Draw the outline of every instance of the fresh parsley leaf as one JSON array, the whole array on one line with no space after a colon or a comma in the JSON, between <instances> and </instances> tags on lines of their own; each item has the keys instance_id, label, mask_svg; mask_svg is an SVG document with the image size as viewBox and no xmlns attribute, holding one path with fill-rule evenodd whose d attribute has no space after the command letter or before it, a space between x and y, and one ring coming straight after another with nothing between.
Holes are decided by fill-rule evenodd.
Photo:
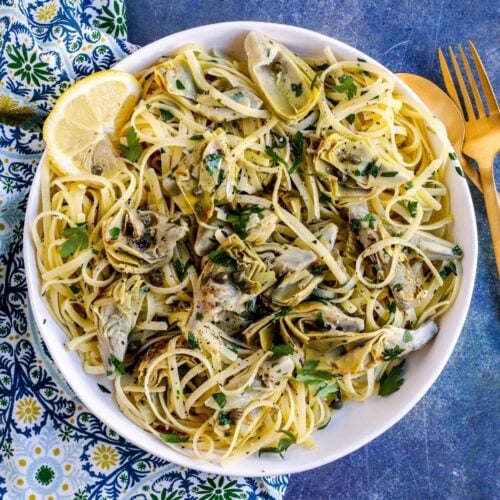
<instances>
[{"instance_id":1,"label":"fresh parsley leaf","mask_svg":"<svg viewBox=\"0 0 500 500\"><path fill-rule=\"evenodd\" d=\"M194 134L188 139L198 141L204 140L204 136L201 134Z\"/></svg>"},{"instance_id":2,"label":"fresh parsley leaf","mask_svg":"<svg viewBox=\"0 0 500 500\"><path fill-rule=\"evenodd\" d=\"M278 357L290 355L294 353L294 347L291 343L287 344L273 345L269 350L273 353L274 357Z\"/></svg>"},{"instance_id":3,"label":"fresh parsley leaf","mask_svg":"<svg viewBox=\"0 0 500 500\"><path fill-rule=\"evenodd\" d=\"M201 320L203 319L203 314L198 312L197 314L196 312L196 320L200 321Z\"/></svg>"},{"instance_id":4,"label":"fresh parsley leaf","mask_svg":"<svg viewBox=\"0 0 500 500\"><path fill-rule=\"evenodd\" d=\"M323 192L322 192L319 197L319 201L323 203L331 203L332 201L331 196Z\"/></svg>"},{"instance_id":5,"label":"fresh parsley leaf","mask_svg":"<svg viewBox=\"0 0 500 500\"><path fill-rule=\"evenodd\" d=\"M110 228L108 232L111 240L117 240L121 232L121 229L118 227L112 227L114 228Z\"/></svg>"},{"instance_id":6,"label":"fresh parsley leaf","mask_svg":"<svg viewBox=\"0 0 500 500\"><path fill-rule=\"evenodd\" d=\"M222 160L226 155L223 153L214 153L206 155L203 161L206 169L211 176L215 176Z\"/></svg>"},{"instance_id":7,"label":"fresh parsley leaf","mask_svg":"<svg viewBox=\"0 0 500 500\"><path fill-rule=\"evenodd\" d=\"M459 166L456 166L455 168L456 172L462 177L466 177L465 176L462 170Z\"/></svg>"},{"instance_id":8,"label":"fresh parsley leaf","mask_svg":"<svg viewBox=\"0 0 500 500\"><path fill-rule=\"evenodd\" d=\"M267 146L265 149L265 152L268 157L275 162L275 164L281 163L286 167L288 167L286 161L277 154L272 147Z\"/></svg>"},{"instance_id":9,"label":"fresh parsley leaf","mask_svg":"<svg viewBox=\"0 0 500 500\"><path fill-rule=\"evenodd\" d=\"M414 185L413 181L409 180L411 181L407 182L406 186L405 186L407 190L411 189Z\"/></svg>"},{"instance_id":10,"label":"fresh parsley leaf","mask_svg":"<svg viewBox=\"0 0 500 500\"><path fill-rule=\"evenodd\" d=\"M453 273L456 277L457 275L456 266L452 261L450 264L441 269L439 273L442 279L444 280Z\"/></svg>"},{"instance_id":11,"label":"fresh parsley leaf","mask_svg":"<svg viewBox=\"0 0 500 500\"><path fill-rule=\"evenodd\" d=\"M389 312L393 314L396 312L396 303L394 301L390 301L392 302L389 302L388 307Z\"/></svg>"},{"instance_id":12,"label":"fresh parsley leaf","mask_svg":"<svg viewBox=\"0 0 500 500\"><path fill-rule=\"evenodd\" d=\"M303 158L304 138L303 134L298 130L291 141L290 145L295 158L293 165L288 169L289 175L295 172L299 169L303 162Z\"/></svg>"},{"instance_id":13,"label":"fresh parsley leaf","mask_svg":"<svg viewBox=\"0 0 500 500\"><path fill-rule=\"evenodd\" d=\"M209 257L214 263L222 265L228 267L232 267L236 268L236 262L226 251L222 249L218 249L210 253Z\"/></svg>"},{"instance_id":14,"label":"fresh parsley leaf","mask_svg":"<svg viewBox=\"0 0 500 500\"><path fill-rule=\"evenodd\" d=\"M347 116L346 119L347 120L349 124L353 124L356 118L356 115L355 114L351 114Z\"/></svg>"},{"instance_id":15,"label":"fresh parsley leaf","mask_svg":"<svg viewBox=\"0 0 500 500\"><path fill-rule=\"evenodd\" d=\"M400 364L392 368L392 369L389 373L385 372L382 376L380 380L378 395L386 397L398 391L404 382L404 378L401 377L405 361L403 360Z\"/></svg>"},{"instance_id":16,"label":"fresh parsley leaf","mask_svg":"<svg viewBox=\"0 0 500 500\"><path fill-rule=\"evenodd\" d=\"M221 412L221 414L220 412L217 420L218 424L218 425L223 426L230 425L234 422L233 421L230 416L230 412Z\"/></svg>"},{"instance_id":17,"label":"fresh parsley leaf","mask_svg":"<svg viewBox=\"0 0 500 500\"><path fill-rule=\"evenodd\" d=\"M297 83L299 84L293 83L292 82L291 87L292 91L294 92L296 97L298 97L303 94L302 83Z\"/></svg>"},{"instance_id":18,"label":"fresh parsley leaf","mask_svg":"<svg viewBox=\"0 0 500 500\"><path fill-rule=\"evenodd\" d=\"M261 221L264 217L264 208L256 206L244 211L240 213L234 212L229 212L227 216L227 220L235 223L234 228L235 232L243 239L247 237L247 226L249 221L252 214L257 214Z\"/></svg>"},{"instance_id":19,"label":"fresh parsley leaf","mask_svg":"<svg viewBox=\"0 0 500 500\"><path fill-rule=\"evenodd\" d=\"M271 321L271 323L275 323L277 322L288 314L289 314L292 309L292 307L288 306L284 306L276 313L274 317Z\"/></svg>"},{"instance_id":20,"label":"fresh parsley leaf","mask_svg":"<svg viewBox=\"0 0 500 500\"><path fill-rule=\"evenodd\" d=\"M173 262L174 268L177 276L180 281L183 281L186 275L187 271L192 264L192 260L188 260L184 265L179 259L175 259Z\"/></svg>"},{"instance_id":21,"label":"fresh parsley leaf","mask_svg":"<svg viewBox=\"0 0 500 500\"><path fill-rule=\"evenodd\" d=\"M116 371L119 375L123 375L126 371L126 368L123 362L118 360L112 353L109 359L109 364L113 365Z\"/></svg>"},{"instance_id":22,"label":"fresh parsley leaf","mask_svg":"<svg viewBox=\"0 0 500 500\"><path fill-rule=\"evenodd\" d=\"M357 169L353 173L357 176L368 176L370 175L374 177L377 177L379 172L379 168L375 163L371 162L366 165L366 167L362 170Z\"/></svg>"},{"instance_id":23,"label":"fresh parsley leaf","mask_svg":"<svg viewBox=\"0 0 500 500\"><path fill-rule=\"evenodd\" d=\"M175 116L168 110L164 109L160 109L160 116L162 121L167 122L173 118Z\"/></svg>"},{"instance_id":24,"label":"fresh parsley leaf","mask_svg":"<svg viewBox=\"0 0 500 500\"><path fill-rule=\"evenodd\" d=\"M187 344L188 348L193 350L195 349L199 349L199 345L197 339L197 338L194 332L190 331L189 333L188 331L188 340Z\"/></svg>"},{"instance_id":25,"label":"fresh parsley leaf","mask_svg":"<svg viewBox=\"0 0 500 500\"><path fill-rule=\"evenodd\" d=\"M259 450L259 457L264 453L278 453L283 460L283 453L287 451L289 447L297 442L297 438L290 431L282 430L278 430L277 432L283 433L286 437L280 439L277 447L264 447Z\"/></svg>"},{"instance_id":26,"label":"fresh parsley leaf","mask_svg":"<svg viewBox=\"0 0 500 500\"><path fill-rule=\"evenodd\" d=\"M212 396L213 398L219 406L220 408L224 408L227 402L226 396L222 393L216 393L212 394Z\"/></svg>"},{"instance_id":27,"label":"fresh parsley leaf","mask_svg":"<svg viewBox=\"0 0 500 500\"><path fill-rule=\"evenodd\" d=\"M383 172L379 175L382 177L394 177L398 175L398 172L396 171L390 171L386 172Z\"/></svg>"},{"instance_id":28,"label":"fresh parsley leaf","mask_svg":"<svg viewBox=\"0 0 500 500\"><path fill-rule=\"evenodd\" d=\"M404 352L405 351L398 346L393 347L395 348L386 348L382 353L384 361L388 361L397 358L400 354Z\"/></svg>"},{"instance_id":29,"label":"fresh parsley leaf","mask_svg":"<svg viewBox=\"0 0 500 500\"><path fill-rule=\"evenodd\" d=\"M454 153L450 152L448 155L451 160L456 160L457 158L456 154L453 152Z\"/></svg>"},{"instance_id":30,"label":"fresh parsley leaf","mask_svg":"<svg viewBox=\"0 0 500 500\"><path fill-rule=\"evenodd\" d=\"M161 434L159 435L162 440L167 443L183 443L188 441L189 437L188 436L184 436L177 434L172 434L168 433L170 434Z\"/></svg>"},{"instance_id":31,"label":"fresh parsley leaf","mask_svg":"<svg viewBox=\"0 0 500 500\"><path fill-rule=\"evenodd\" d=\"M340 389L338 383L335 381L329 382L336 377L330 372L319 370L315 370L320 362L316 360L306 362L301 370L298 370L297 375L295 379L300 382L310 385L318 389L316 396L317 397L325 399L329 399L334 394L338 393Z\"/></svg>"},{"instance_id":32,"label":"fresh parsley leaf","mask_svg":"<svg viewBox=\"0 0 500 500\"><path fill-rule=\"evenodd\" d=\"M458 245L456 245L452 250L453 254L457 256L463 256L463 252L460 246Z\"/></svg>"},{"instance_id":33,"label":"fresh parsley leaf","mask_svg":"<svg viewBox=\"0 0 500 500\"><path fill-rule=\"evenodd\" d=\"M349 101L350 100L355 97L357 92L357 88L352 77L347 75L341 75L338 79L340 83L333 87L335 91L341 93L345 93Z\"/></svg>"},{"instance_id":34,"label":"fresh parsley leaf","mask_svg":"<svg viewBox=\"0 0 500 500\"><path fill-rule=\"evenodd\" d=\"M329 64L328 63L324 63L320 65L313 66L313 69L320 71L327 69L329 66Z\"/></svg>"},{"instance_id":35,"label":"fresh parsley leaf","mask_svg":"<svg viewBox=\"0 0 500 500\"><path fill-rule=\"evenodd\" d=\"M120 144L120 149L125 158L126 158L131 162L136 162L143 152L143 148L138 138L136 131L134 127L130 127L127 132L127 145Z\"/></svg>"},{"instance_id":36,"label":"fresh parsley leaf","mask_svg":"<svg viewBox=\"0 0 500 500\"><path fill-rule=\"evenodd\" d=\"M177 79L176 82L176 88L180 90L185 90L185 87L181 80Z\"/></svg>"},{"instance_id":37,"label":"fresh parsley leaf","mask_svg":"<svg viewBox=\"0 0 500 500\"><path fill-rule=\"evenodd\" d=\"M407 209L411 217L416 217L417 213L418 202L409 200L408 202L407 200Z\"/></svg>"},{"instance_id":38,"label":"fresh parsley leaf","mask_svg":"<svg viewBox=\"0 0 500 500\"><path fill-rule=\"evenodd\" d=\"M372 215L369 211L363 218L359 219L352 219L350 224L352 232L358 236L361 228L361 224L364 222L367 222L370 229L375 229L375 225L376 219L373 214Z\"/></svg>"},{"instance_id":39,"label":"fresh parsley leaf","mask_svg":"<svg viewBox=\"0 0 500 500\"><path fill-rule=\"evenodd\" d=\"M60 254L62 258L66 258L73 254L78 250L82 250L88 248L89 244L89 241L86 229L86 223L80 223L73 227L65 228L62 233L63 237L67 238L65 242L63 242L60 248Z\"/></svg>"},{"instance_id":40,"label":"fresh parsley leaf","mask_svg":"<svg viewBox=\"0 0 500 500\"><path fill-rule=\"evenodd\" d=\"M395 284L394 284L392 288L396 291L398 292L402 290L403 288L403 284L401 283L397 283Z\"/></svg>"},{"instance_id":41,"label":"fresh parsley leaf","mask_svg":"<svg viewBox=\"0 0 500 500\"><path fill-rule=\"evenodd\" d=\"M103 385L99 383L97 383L98 386L101 391L101 392L106 393L111 393L111 392L108 388Z\"/></svg>"},{"instance_id":42,"label":"fresh parsley leaf","mask_svg":"<svg viewBox=\"0 0 500 500\"><path fill-rule=\"evenodd\" d=\"M323 328L325 327L325 323L324 318L322 312L318 312L315 319L315 323L319 328Z\"/></svg>"},{"instance_id":43,"label":"fresh parsley leaf","mask_svg":"<svg viewBox=\"0 0 500 500\"><path fill-rule=\"evenodd\" d=\"M338 393L339 391L339 387L338 383L334 382L336 383L330 383L326 384L320 388L316 394L316 397L324 399L327 399L331 396Z\"/></svg>"},{"instance_id":44,"label":"fresh parsley leaf","mask_svg":"<svg viewBox=\"0 0 500 500\"><path fill-rule=\"evenodd\" d=\"M271 129L271 134L273 138L272 148L282 148L286 145L287 141L286 137L284 137L280 135L276 132L272 130Z\"/></svg>"},{"instance_id":45,"label":"fresh parsley leaf","mask_svg":"<svg viewBox=\"0 0 500 500\"><path fill-rule=\"evenodd\" d=\"M319 75L315 75L312 81L311 80L310 89L312 90L316 85L318 78Z\"/></svg>"},{"instance_id":46,"label":"fresh parsley leaf","mask_svg":"<svg viewBox=\"0 0 500 500\"><path fill-rule=\"evenodd\" d=\"M80 288L78 286L74 285L70 285L70 287L69 287L72 293L76 295L80 290Z\"/></svg>"},{"instance_id":47,"label":"fresh parsley leaf","mask_svg":"<svg viewBox=\"0 0 500 500\"><path fill-rule=\"evenodd\" d=\"M322 264L311 268L310 270L311 274L316 275L320 275L327 271L328 270L328 266L326 264Z\"/></svg>"}]
</instances>

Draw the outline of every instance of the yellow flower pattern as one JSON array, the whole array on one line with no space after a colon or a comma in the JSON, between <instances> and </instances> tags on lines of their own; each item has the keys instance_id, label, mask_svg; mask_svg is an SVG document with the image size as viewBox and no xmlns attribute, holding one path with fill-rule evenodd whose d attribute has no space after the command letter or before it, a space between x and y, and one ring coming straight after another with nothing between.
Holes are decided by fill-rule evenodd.
<instances>
[{"instance_id":1,"label":"yellow flower pattern","mask_svg":"<svg viewBox=\"0 0 500 500\"><path fill-rule=\"evenodd\" d=\"M17 403L16 416L18 420L25 424L33 424L40 417L41 411L41 407L35 399L31 397L21 398Z\"/></svg>"},{"instance_id":2,"label":"yellow flower pattern","mask_svg":"<svg viewBox=\"0 0 500 500\"><path fill-rule=\"evenodd\" d=\"M118 453L114 447L103 444L96 447L93 453L92 458L93 461L99 468L107 470L115 466L118 462Z\"/></svg>"},{"instance_id":3,"label":"yellow flower pattern","mask_svg":"<svg viewBox=\"0 0 500 500\"><path fill-rule=\"evenodd\" d=\"M35 14L35 18L40 22L48 22L52 20L56 15L58 10L58 6L56 2L52 1L38 8Z\"/></svg>"}]
</instances>

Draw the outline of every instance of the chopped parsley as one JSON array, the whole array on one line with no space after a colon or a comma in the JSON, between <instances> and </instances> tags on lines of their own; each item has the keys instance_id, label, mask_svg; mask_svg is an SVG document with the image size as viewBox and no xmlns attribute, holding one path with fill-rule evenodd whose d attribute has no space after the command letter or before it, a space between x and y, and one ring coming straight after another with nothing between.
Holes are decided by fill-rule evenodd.
<instances>
[{"instance_id":1,"label":"chopped parsley","mask_svg":"<svg viewBox=\"0 0 500 500\"><path fill-rule=\"evenodd\" d=\"M396 303L394 301L390 301L392 302L389 302L388 307L389 312L393 314L396 312Z\"/></svg>"},{"instance_id":2,"label":"chopped parsley","mask_svg":"<svg viewBox=\"0 0 500 500\"><path fill-rule=\"evenodd\" d=\"M120 150L126 159L127 158L130 162L136 162L143 152L143 148L138 138L136 131L134 127L130 127L127 132L127 145L120 144Z\"/></svg>"},{"instance_id":3,"label":"chopped parsley","mask_svg":"<svg viewBox=\"0 0 500 500\"><path fill-rule=\"evenodd\" d=\"M206 169L211 176L215 176L222 160L226 155L223 153L214 153L206 155L203 161Z\"/></svg>"},{"instance_id":4,"label":"chopped parsley","mask_svg":"<svg viewBox=\"0 0 500 500\"><path fill-rule=\"evenodd\" d=\"M231 222L235 223L234 228L235 232L243 239L247 236L247 226L249 221L252 214L256 214L260 220L264 219L264 208L256 206L244 211L240 213L235 212L231 212L227 214L227 220Z\"/></svg>"},{"instance_id":5,"label":"chopped parsley","mask_svg":"<svg viewBox=\"0 0 500 500\"><path fill-rule=\"evenodd\" d=\"M372 215L369 211L363 218L359 219L352 219L350 224L351 226L351 230L358 236L361 228L361 224L364 222L367 222L370 229L375 229L375 225L376 219L373 214Z\"/></svg>"},{"instance_id":6,"label":"chopped parsley","mask_svg":"<svg viewBox=\"0 0 500 500\"><path fill-rule=\"evenodd\" d=\"M204 136L201 134L195 134L189 137L191 138L188 139L198 141L204 140Z\"/></svg>"},{"instance_id":7,"label":"chopped parsley","mask_svg":"<svg viewBox=\"0 0 500 500\"><path fill-rule=\"evenodd\" d=\"M230 413L228 412L221 412L218 417L217 422L219 426L225 426L230 425L234 422L233 421L230 416Z\"/></svg>"},{"instance_id":8,"label":"chopped parsley","mask_svg":"<svg viewBox=\"0 0 500 500\"><path fill-rule=\"evenodd\" d=\"M401 283L397 283L395 284L394 284L392 288L396 291L398 292L402 290L403 288L403 284Z\"/></svg>"},{"instance_id":9,"label":"chopped parsley","mask_svg":"<svg viewBox=\"0 0 500 500\"><path fill-rule=\"evenodd\" d=\"M354 171L354 175L359 176L368 176L370 175L374 177L377 177L379 172L379 168L375 163L371 162L366 165L366 166L363 170L357 169Z\"/></svg>"},{"instance_id":10,"label":"chopped parsley","mask_svg":"<svg viewBox=\"0 0 500 500\"><path fill-rule=\"evenodd\" d=\"M180 281L183 281L186 275L187 271L192 264L192 260L188 260L184 265L179 259L175 259L173 262L174 268L177 276Z\"/></svg>"},{"instance_id":11,"label":"chopped parsley","mask_svg":"<svg viewBox=\"0 0 500 500\"><path fill-rule=\"evenodd\" d=\"M381 396L388 396L398 391L404 382L404 378L401 377L405 361L403 360L400 364L392 368L392 369L389 373L385 372L382 376L380 380L379 388L378 393Z\"/></svg>"},{"instance_id":12,"label":"chopped parsley","mask_svg":"<svg viewBox=\"0 0 500 500\"><path fill-rule=\"evenodd\" d=\"M167 122L173 118L175 116L168 110L164 109L160 109L160 116L162 121Z\"/></svg>"},{"instance_id":13,"label":"chopped parsley","mask_svg":"<svg viewBox=\"0 0 500 500\"><path fill-rule=\"evenodd\" d=\"M325 327L325 323L324 318L322 312L318 312L315 319L315 323L319 328L323 328Z\"/></svg>"},{"instance_id":14,"label":"chopped parsley","mask_svg":"<svg viewBox=\"0 0 500 500\"><path fill-rule=\"evenodd\" d=\"M180 90L185 90L185 87L181 80L177 79L176 82L176 88Z\"/></svg>"},{"instance_id":15,"label":"chopped parsley","mask_svg":"<svg viewBox=\"0 0 500 500\"><path fill-rule=\"evenodd\" d=\"M76 295L80 290L80 288L78 286L74 285L70 285L70 287L69 287L72 293Z\"/></svg>"},{"instance_id":16,"label":"chopped parsley","mask_svg":"<svg viewBox=\"0 0 500 500\"><path fill-rule=\"evenodd\" d=\"M296 97L298 97L302 95L303 91L302 87L302 83L292 83L291 86L292 91L294 92Z\"/></svg>"},{"instance_id":17,"label":"chopped parsley","mask_svg":"<svg viewBox=\"0 0 500 500\"><path fill-rule=\"evenodd\" d=\"M458 245L456 245L452 250L453 254L457 256L463 256L463 252L460 246Z\"/></svg>"},{"instance_id":18,"label":"chopped parsley","mask_svg":"<svg viewBox=\"0 0 500 500\"><path fill-rule=\"evenodd\" d=\"M404 352L404 350L400 348L397 344L394 348L386 348L382 353L384 361L388 361L397 358L400 354Z\"/></svg>"},{"instance_id":19,"label":"chopped parsley","mask_svg":"<svg viewBox=\"0 0 500 500\"><path fill-rule=\"evenodd\" d=\"M289 344L285 344L275 345L271 346L269 350L273 353L274 357L280 357L290 355L294 353L294 347L290 342Z\"/></svg>"},{"instance_id":20,"label":"chopped parsley","mask_svg":"<svg viewBox=\"0 0 500 500\"><path fill-rule=\"evenodd\" d=\"M331 381L336 377L330 372L316 369L319 363L319 360L313 360L305 363L302 369L297 372L296 380L305 384L310 385L318 389L316 397L327 399L331 396L339 392L339 387L336 381Z\"/></svg>"},{"instance_id":21,"label":"chopped parsley","mask_svg":"<svg viewBox=\"0 0 500 500\"><path fill-rule=\"evenodd\" d=\"M214 399L220 408L224 408L227 402L226 396L222 393L214 393L215 394L212 394L213 399Z\"/></svg>"},{"instance_id":22,"label":"chopped parsley","mask_svg":"<svg viewBox=\"0 0 500 500\"><path fill-rule=\"evenodd\" d=\"M188 441L189 437L188 436L184 436L177 434L169 433L167 434L161 434L159 435L162 440L167 443L183 443Z\"/></svg>"},{"instance_id":23,"label":"chopped parsley","mask_svg":"<svg viewBox=\"0 0 500 500\"><path fill-rule=\"evenodd\" d=\"M418 202L409 200L407 203L407 209L411 217L416 217L417 213Z\"/></svg>"},{"instance_id":24,"label":"chopped parsley","mask_svg":"<svg viewBox=\"0 0 500 500\"><path fill-rule=\"evenodd\" d=\"M347 120L349 124L353 124L356 118L356 115L355 114L351 114L347 116L346 119Z\"/></svg>"},{"instance_id":25,"label":"chopped parsley","mask_svg":"<svg viewBox=\"0 0 500 500\"><path fill-rule=\"evenodd\" d=\"M299 131L297 131L290 143L292 151L294 154L295 159L292 165L288 170L289 174L291 174L295 172L299 169L303 162L303 158L304 138L303 134Z\"/></svg>"},{"instance_id":26,"label":"chopped parsley","mask_svg":"<svg viewBox=\"0 0 500 500\"><path fill-rule=\"evenodd\" d=\"M121 232L121 229L118 227L114 227L110 229L109 229L108 233L111 240L117 240Z\"/></svg>"},{"instance_id":27,"label":"chopped parsley","mask_svg":"<svg viewBox=\"0 0 500 500\"><path fill-rule=\"evenodd\" d=\"M450 152L448 155L451 160L456 160L457 158L456 154L453 152L454 153Z\"/></svg>"},{"instance_id":28,"label":"chopped parsley","mask_svg":"<svg viewBox=\"0 0 500 500\"><path fill-rule=\"evenodd\" d=\"M289 314L292 309L292 307L288 306L284 306L278 311L277 312L274 317L271 321L271 323L275 323L277 322L284 317Z\"/></svg>"},{"instance_id":29,"label":"chopped parsley","mask_svg":"<svg viewBox=\"0 0 500 500\"><path fill-rule=\"evenodd\" d=\"M77 223L76 226L72 227L65 228L62 233L63 237L67 238L65 242L63 242L60 248L60 254L62 258L66 258L73 254L78 250L82 250L88 248L89 242L88 235L86 229L86 223Z\"/></svg>"},{"instance_id":30,"label":"chopped parsley","mask_svg":"<svg viewBox=\"0 0 500 500\"><path fill-rule=\"evenodd\" d=\"M456 277L457 275L456 266L452 261L450 264L441 269L439 273L441 277L443 280L445 279L453 273Z\"/></svg>"},{"instance_id":31,"label":"chopped parsley","mask_svg":"<svg viewBox=\"0 0 500 500\"><path fill-rule=\"evenodd\" d=\"M193 350L195 349L199 349L199 345L197 339L197 338L194 332L190 331L188 334L188 339L187 344L188 348Z\"/></svg>"},{"instance_id":32,"label":"chopped parsley","mask_svg":"<svg viewBox=\"0 0 500 500\"><path fill-rule=\"evenodd\" d=\"M222 249L218 249L210 253L209 257L214 263L222 265L228 267L236 267L236 262L226 251Z\"/></svg>"},{"instance_id":33,"label":"chopped parsley","mask_svg":"<svg viewBox=\"0 0 500 500\"><path fill-rule=\"evenodd\" d=\"M462 177L466 177L465 176L462 170L459 166L456 166L455 168L456 172Z\"/></svg>"},{"instance_id":34,"label":"chopped parsley","mask_svg":"<svg viewBox=\"0 0 500 500\"><path fill-rule=\"evenodd\" d=\"M327 271L329 269L327 265L326 264L322 264L311 268L310 270L311 274L316 275L320 275Z\"/></svg>"},{"instance_id":35,"label":"chopped parsley","mask_svg":"<svg viewBox=\"0 0 500 500\"><path fill-rule=\"evenodd\" d=\"M277 447L264 447L259 450L259 457L264 453L278 453L283 460L283 453L287 451L289 447L297 442L296 436L289 431L281 429L275 432L279 432L287 436L280 439Z\"/></svg>"},{"instance_id":36,"label":"chopped parsley","mask_svg":"<svg viewBox=\"0 0 500 500\"><path fill-rule=\"evenodd\" d=\"M272 148L278 148L278 149L282 148L286 145L287 141L285 137L282 136L275 132L276 131L271 130L271 134L273 138Z\"/></svg>"},{"instance_id":37,"label":"chopped parsley","mask_svg":"<svg viewBox=\"0 0 500 500\"><path fill-rule=\"evenodd\" d=\"M311 80L310 89L312 90L316 85L318 79L318 75L315 75L312 81Z\"/></svg>"},{"instance_id":38,"label":"chopped parsley","mask_svg":"<svg viewBox=\"0 0 500 500\"><path fill-rule=\"evenodd\" d=\"M349 101L350 100L355 97L357 92L357 88L352 77L347 75L342 75L338 78L339 84L334 86L333 89L337 92L341 93L345 93Z\"/></svg>"},{"instance_id":39,"label":"chopped parsley","mask_svg":"<svg viewBox=\"0 0 500 500\"><path fill-rule=\"evenodd\" d=\"M319 201L323 203L331 203L332 201L331 196L323 192L322 192L319 197Z\"/></svg>"},{"instance_id":40,"label":"chopped parsley","mask_svg":"<svg viewBox=\"0 0 500 500\"><path fill-rule=\"evenodd\" d=\"M411 180L405 185L407 186L405 186L407 190L411 189L414 185L413 181Z\"/></svg>"},{"instance_id":41,"label":"chopped parsley","mask_svg":"<svg viewBox=\"0 0 500 500\"><path fill-rule=\"evenodd\" d=\"M197 314L196 312L196 316L195 316L198 321L203 319L203 314L198 312Z\"/></svg>"},{"instance_id":42,"label":"chopped parsley","mask_svg":"<svg viewBox=\"0 0 500 500\"><path fill-rule=\"evenodd\" d=\"M111 355L109 359L109 364L113 365L116 371L119 375L123 375L126 371L126 368L123 362L118 360L114 355Z\"/></svg>"},{"instance_id":43,"label":"chopped parsley","mask_svg":"<svg viewBox=\"0 0 500 500\"><path fill-rule=\"evenodd\" d=\"M276 164L281 163L286 167L288 167L286 161L277 154L272 147L266 146L265 151L266 155Z\"/></svg>"},{"instance_id":44,"label":"chopped parsley","mask_svg":"<svg viewBox=\"0 0 500 500\"><path fill-rule=\"evenodd\" d=\"M405 332L403 336L403 342L408 343L412 341L413 339L413 337L410 331L409 330L405 330Z\"/></svg>"},{"instance_id":45,"label":"chopped parsley","mask_svg":"<svg viewBox=\"0 0 500 500\"><path fill-rule=\"evenodd\" d=\"M390 171L388 172L383 172L380 174L382 178L383 177L394 177L398 175L398 172L396 171Z\"/></svg>"},{"instance_id":46,"label":"chopped parsley","mask_svg":"<svg viewBox=\"0 0 500 500\"><path fill-rule=\"evenodd\" d=\"M108 388L103 385L99 383L97 383L97 385L101 391L101 392L106 393L111 393L111 392Z\"/></svg>"}]
</instances>

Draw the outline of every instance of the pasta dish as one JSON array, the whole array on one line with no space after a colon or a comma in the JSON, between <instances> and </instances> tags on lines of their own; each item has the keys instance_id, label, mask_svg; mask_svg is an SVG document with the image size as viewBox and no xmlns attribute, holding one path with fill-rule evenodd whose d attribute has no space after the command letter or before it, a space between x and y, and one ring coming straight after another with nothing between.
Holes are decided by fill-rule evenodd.
<instances>
[{"instance_id":1,"label":"pasta dish","mask_svg":"<svg viewBox=\"0 0 500 500\"><path fill-rule=\"evenodd\" d=\"M51 139L46 137L50 160L42 165L42 208L32 227L44 298L69 337L68 348L79 353L86 373L111 377L116 401L125 416L183 454L224 464L254 454L275 453L282 456L292 444L313 447L313 431L324 428L347 400L362 401L372 396L388 396L402 387L406 355L426 344L438 331L437 318L450 307L458 291L462 272L460 247L446 237L452 219L445 177L449 153L444 126L396 92L393 75L365 59L339 61L328 47L317 58L301 58L279 43L255 32L245 38L246 60L238 60L218 51L187 44L136 76L141 94L115 134L104 135L87 147L79 147L70 127L86 128L76 109L66 125L68 145L72 141L79 170L67 170L51 156Z\"/></svg>"}]
</instances>

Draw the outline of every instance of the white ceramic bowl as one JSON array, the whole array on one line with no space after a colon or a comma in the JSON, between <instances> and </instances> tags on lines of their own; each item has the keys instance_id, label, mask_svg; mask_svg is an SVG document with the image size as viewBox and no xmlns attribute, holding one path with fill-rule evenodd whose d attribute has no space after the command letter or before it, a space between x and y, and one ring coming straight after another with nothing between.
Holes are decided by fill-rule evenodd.
<instances>
[{"instance_id":1,"label":"white ceramic bowl","mask_svg":"<svg viewBox=\"0 0 500 500\"><path fill-rule=\"evenodd\" d=\"M24 239L24 255L31 308L39 330L58 368L85 406L110 427L139 447L166 460L188 467L208 472L248 477L300 472L329 463L354 451L371 441L397 422L419 401L440 374L451 354L461 331L469 306L475 277L477 256L477 241L475 217L472 202L466 181L457 174L449 164L447 181L451 194L452 212L456 221L451 230L453 236L464 251L464 272L462 285L455 303L439 321L440 331L432 343L409 357L404 383L400 391L386 398L375 397L363 403L348 403L337 413L328 427L313 434L318 448L311 450L296 445L288 450L285 461L274 455L253 456L225 467L185 457L133 423L122 414L111 396L100 391L97 382L110 386L106 379L87 375L83 370L78 355L65 349L66 336L59 324L54 320L40 294L40 279L36 264L34 248L29 233L29 226L39 211L40 187L40 169L36 174L28 203ZM355 59L359 57L375 62L360 51L327 36L292 26L253 22L229 22L195 28L168 36L142 48L116 65L116 69L134 73L155 63L160 56L170 53L178 47L189 42L195 42L207 48L219 48L243 58L242 42L249 31L256 30L276 39L301 55L319 54L328 45L340 59ZM415 94L399 80L400 91L423 106Z\"/></svg>"}]
</instances>

